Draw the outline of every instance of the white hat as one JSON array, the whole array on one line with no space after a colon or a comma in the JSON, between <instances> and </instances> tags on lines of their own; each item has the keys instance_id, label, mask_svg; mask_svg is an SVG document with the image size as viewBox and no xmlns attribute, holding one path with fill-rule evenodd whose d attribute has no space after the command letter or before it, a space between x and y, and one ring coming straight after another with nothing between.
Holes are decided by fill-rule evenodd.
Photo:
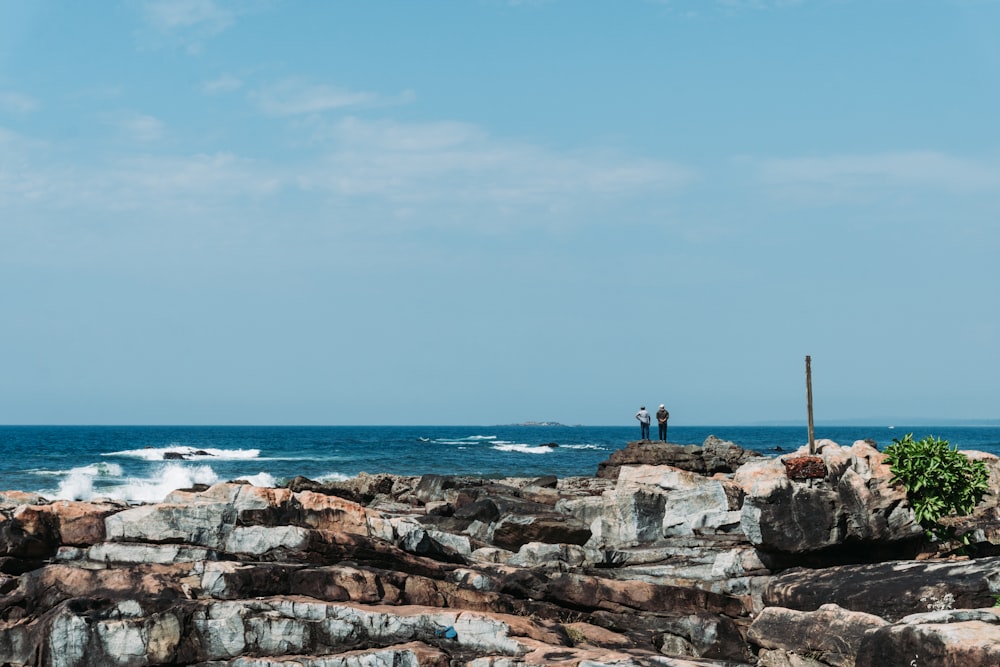
<instances>
[{"instance_id":1,"label":"white hat","mask_svg":"<svg viewBox=\"0 0 1000 667\"><path fill-rule=\"evenodd\" d=\"M663 408L665 407L664 404L659 404L661 405L658 407Z\"/></svg>"}]
</instances>

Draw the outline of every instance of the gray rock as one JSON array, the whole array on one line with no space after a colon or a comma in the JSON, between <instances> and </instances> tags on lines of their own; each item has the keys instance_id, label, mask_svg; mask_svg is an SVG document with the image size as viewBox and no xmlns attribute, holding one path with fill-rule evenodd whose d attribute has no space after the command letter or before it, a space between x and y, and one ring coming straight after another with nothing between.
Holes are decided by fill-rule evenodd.
<instances>
[{"instance_id":1,"label":"gray rock","mask_svg":"<svg viewBox=\"0 0 1000 667\"><path fill-rule=\"evenodd\" d=\"M748 639L759 647L795 654L814 654L822 664L844 667L853 665L865 633L888 625L887 621L875 615L849 611L832 604L827 604L812 612L804 612L775 607L767 607L755 618L749 629ZM773 662L778 656L771 656Z\"/></svg>"},{"instance_id":2,"label":"gray rock","mask_svg":"<svg viewBox=\"0 0 1000 667\"><path fill-rule=\"evenodd\" d=\"M874 630L862 638L855 667L884 667L888 665L908 665L942 667L962 667L1000 665L1000 608L987 608L972 614L966 611L951 614L939 612L926 616L920 615Z\"/></svg>"},{"instance_id":3,"label":"gray rock","mask_svg":"<svg viewBox=\"0 0 1000 667\"><path fill-rule=\"evenodd\" d=\"M764 601L766 605L808 611L814 610L827 603L834 603L845 609L873 614L891 621L916 613L921 613L944 607L961 608L975 608L992 605L1000 589L1000 557L958 561L895 561L883 563L830 567L822 569L795 568L774 577L765 590Z\"/></svg>"},{"instance_id":4,"label":"gray rock","mask_svg":"<svg viewBox=\"0 0 1000 667\"><path fill-rule=\"evenodd\" d=\"M866 544L906 544L922 538L923 532L906 502L905 489L890 483L891 473L883 461L884 455L862 440L847 449L829 441L820 441L818 452L823 458L829 473L825 479L796 481L788 479L781 459L749 462L737 472L733 480L746 491L741 520L743 530L751 542L765 550L788 553L803 553L851 545L858 551Z\"/></svg>"},{"instance_id":5,"label":"gray rock","mask_svg":"<svg viewBox=\"0 0 1000 667\"><path fill-rule=\"evenodd\" d=\"M702 446L640 441L628 443L626 447L613 453L607 460L600 463L596 474L598 478L617 479L622 467L638 465L669 466L700 474L731 473L748 461L761 456L759 453L744 449L733 443L710 436L704 442Z\"/></svg>"}]
</instances>

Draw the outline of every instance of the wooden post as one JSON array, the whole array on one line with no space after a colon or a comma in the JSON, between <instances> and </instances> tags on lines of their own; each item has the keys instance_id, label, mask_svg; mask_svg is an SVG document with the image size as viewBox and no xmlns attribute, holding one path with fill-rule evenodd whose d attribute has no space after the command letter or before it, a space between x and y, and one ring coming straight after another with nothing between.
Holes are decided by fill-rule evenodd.
<instances>
[{"instance_id":1,"label":"wooden post","mask_svg":"<svg viewBox=\"0 0 1000 667\"><path fill-rule=\"evenodd\" d=\"M811 380L811 358L808 354L805 358L806 370L807 400L808 422L808 435L809 451L810 455L815 455L815 449L813 411L812 385Z\"/></svg>"}]
</instances>

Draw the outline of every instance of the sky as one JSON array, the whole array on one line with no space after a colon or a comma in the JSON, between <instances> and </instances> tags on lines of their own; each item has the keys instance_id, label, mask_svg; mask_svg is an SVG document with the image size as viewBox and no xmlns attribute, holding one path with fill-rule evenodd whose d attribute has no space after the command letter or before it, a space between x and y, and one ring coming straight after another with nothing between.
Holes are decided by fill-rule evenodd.
<instances>
[{"instance_id":1,"label":"sky","mask_svg":"<svg viewBox=\"0 0 1000 667\"><path fill-rule=\"evenodd\" d=\"M122 0L102 3L2 0L0 21L0 424L496 424L549 420L570 424L633 425L637 407L667 404L675 425L723 425L806 420L805 356L810 355L815 419L889 418L994 419L1000 417L1000 47L999 0L444 0L438 1Z\"/></svg>"}]
</instances>

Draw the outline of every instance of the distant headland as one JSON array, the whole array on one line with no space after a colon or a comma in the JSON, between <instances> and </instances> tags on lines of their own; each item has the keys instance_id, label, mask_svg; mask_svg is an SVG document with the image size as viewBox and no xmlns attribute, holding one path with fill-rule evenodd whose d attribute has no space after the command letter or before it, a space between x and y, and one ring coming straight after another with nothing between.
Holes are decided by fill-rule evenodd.
<instances>
[{"instance_id":1,"label":"distant headland","mask_svg":"<svg viewBox=\"0 0 1000 667\"><path fill-rule=\"evenodd\" d=\"M510 424L507 426L535 426L558 427L563 427L567 425L554 421L526 421L520 423L514 424Z\"/></svg>"}]
</instances>

